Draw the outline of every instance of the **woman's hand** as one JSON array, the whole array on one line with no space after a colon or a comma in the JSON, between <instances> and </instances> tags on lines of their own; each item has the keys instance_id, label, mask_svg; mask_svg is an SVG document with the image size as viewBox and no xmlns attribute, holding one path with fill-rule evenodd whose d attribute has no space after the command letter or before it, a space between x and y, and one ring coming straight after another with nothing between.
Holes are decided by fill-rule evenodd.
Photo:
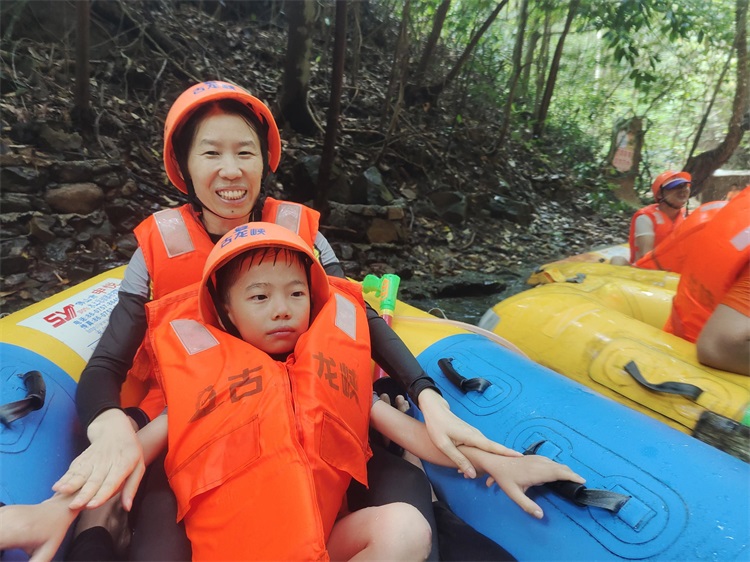
<instances>
[{"instance_id":1,"label":"woman's hand","mask_svg":"<svg viewBox=\"0 0 750 562\"><path fill-rule=\"evenodd\" d=\"M530 487L560 480L568 480L582 484L586 481L567 466L540 455L530 455L513 458L487 454L483 451L476 451L471 454L477 464L489 475L485 485L489 487L495 483L516 503L526 512L539 519L543 517L543 510L525 494Z\"/></svg>"},{"instance_id":2,"label":"woman's hand","mask_svg":"<svg viewBox=\"0 0 750 562\"><path fill-rule=\"evenodd\" d=\"M122 504L126 512L130 510L136 490L145 471L145 467L142 449L129 419L120 409L109 409L100 414L89 426L87 432L91 445L72 462L68 470L52 487L55 492L71 495L78 492L68 506L72 510L98 507L115 494L122 486Z\"/></svg>"},{"instance_id":3,"label":"woman's hand","mask_svg":"<svg viewBox=\"0 0 750 562\"><path fill-rule=\"evenodd\" d=\"M0 507L0 550L19 548L31 556L30 562L39 562L52 560L64 538L69 527L77 515L78 511L68 509L69 497L57 495L39 504L31 505L9 505Z\"/></svg>"},{"instance_id":4,"label":"woman's hand","mask_svg":"<svg viewBox=\"0 0 750 562\"><path fill-rule=\"evenodd\" d=\"M430 389L424 389L418 396L419 407L423 414L428 434L434 445L452 461L465 476L472 478L476 477L476 470L467 457L457 449L459 445L471 446L489 453L511 457L521 457L521 453L505 447L485 437L479 430L455 416L451 411L447 401L436 392Z\"/></svg>"}]
</instances>

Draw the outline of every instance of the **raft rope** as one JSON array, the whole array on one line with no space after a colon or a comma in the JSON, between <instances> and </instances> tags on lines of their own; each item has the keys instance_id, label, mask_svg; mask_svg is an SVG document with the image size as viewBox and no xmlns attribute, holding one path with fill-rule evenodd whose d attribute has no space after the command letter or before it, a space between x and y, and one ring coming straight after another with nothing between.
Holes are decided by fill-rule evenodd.
<instances>
[{"instance_id":1,"label":"raft rope","mask_svg":"<svg viewBox=\"0 0 750 562\"><path fill-rule=\"evenodd\" d=\"M44 405L46 394L46 386L40 371L30 371L22 375L23 382L27 392L26 397L20 400L8 403L4 405L0 406L0 421L6 428L10 428L10 423L25 416L30 412L41 409Z\"/></svg>"}]
</instances>

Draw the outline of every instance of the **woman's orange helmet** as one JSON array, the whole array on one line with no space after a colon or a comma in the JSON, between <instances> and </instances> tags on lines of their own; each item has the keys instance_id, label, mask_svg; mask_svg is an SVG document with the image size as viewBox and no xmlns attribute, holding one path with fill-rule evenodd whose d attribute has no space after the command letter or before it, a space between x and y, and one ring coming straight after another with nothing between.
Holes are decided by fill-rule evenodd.
<instances>
[{"instance_id":1,"label":"woman's orange helmet","mask_svg":"<svg viewBox=\"0 0 750 562\"><path fill-rule=\"evenodd\" d=\"M173 144L174 135L196 109L205 104L223 99L234 99L248 106L262 122L266 122L268 126L268 164L271 171L275 171L280 160L281 150L281 144L279 131L272 113L264 103L239 86L227 82L217 81L209 81L193 85L182 93L172 105L165 121L163 159L166 172L171 182L183 193L188 193L186 184L179 167Z\"/></svg>"},{"instance_id":2,"label":"woman's orange helmet","mask_svg":"<svg viewBox=\"0 0 750 562\"><path fill-rule=\"evenodd\" d=\"M677 172L672 170L668 170L658 175L651 186L653 195L656 202L662 201L661 193L663 189L672 189L687 184L691 184L692 180L691 174L684 172Z\"/></svg>"}]
</instances>

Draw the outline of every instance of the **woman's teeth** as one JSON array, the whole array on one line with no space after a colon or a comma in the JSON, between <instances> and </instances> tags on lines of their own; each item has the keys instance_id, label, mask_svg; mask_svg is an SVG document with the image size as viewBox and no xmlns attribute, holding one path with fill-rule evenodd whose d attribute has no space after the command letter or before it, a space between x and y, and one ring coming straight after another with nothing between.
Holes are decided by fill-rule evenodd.
<instances>
[{"instance_id":1,"label":"woman's teeth","mask_svg":"<svg viewBox=\"0 0 750 562\"><path fill-rule=\"evenodd\" d=\"M217 193L222 199L229 200L236 200L240 199L245 195L245 191L237 189L238 190L230 190L218 191Z\"/></svg>"}]
</instances>

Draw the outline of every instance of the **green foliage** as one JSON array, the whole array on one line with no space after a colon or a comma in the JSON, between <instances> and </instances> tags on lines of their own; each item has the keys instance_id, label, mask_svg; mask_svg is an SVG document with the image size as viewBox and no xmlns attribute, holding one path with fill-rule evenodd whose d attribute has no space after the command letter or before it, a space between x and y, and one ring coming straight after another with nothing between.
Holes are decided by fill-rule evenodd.
<instances>
[{"instance_id":1,"label":"green foliage","mask_svg":"<svg viewBox=\"0 0 750 562\"><path fill-rule=\"evenodd\" d=\"M619 118L637 115L649 120L643 155L644 169L659 170L682 167L719 74L730 53L734 37L735 0L582 0L580 10L566 44L551 106L545 144L548 159L562 158L573 163L578 178L599 189L598 167L609 148L613 123ZM474 52L471 68L464 71L462 82L468 106L459 108L464 122L501 116L496 109L504 106L510 78L510 60L516 33L520 1L508 3ZM499 0L453 0L441 39L441 57L431 71L442 75ZM733 60L705 128L699 152L713 147L723 138L734 93L736 72ZM536 45L528 87L523 99L515 100L509 139L513 144L528 141L529 118L537 95L535 77L541 42ZM544 19L549 15L552 27L550 57L563 25L569 2L538 0L532 3L527 33L542 32ZM426 35L439 0L412 0L414 27ZM738 150L749 151L747 136ZM734 162L748 162L750 156L734 158ZM609 192L603 184L600 191L608 197Z\"/></svg>"}]
</instances>

